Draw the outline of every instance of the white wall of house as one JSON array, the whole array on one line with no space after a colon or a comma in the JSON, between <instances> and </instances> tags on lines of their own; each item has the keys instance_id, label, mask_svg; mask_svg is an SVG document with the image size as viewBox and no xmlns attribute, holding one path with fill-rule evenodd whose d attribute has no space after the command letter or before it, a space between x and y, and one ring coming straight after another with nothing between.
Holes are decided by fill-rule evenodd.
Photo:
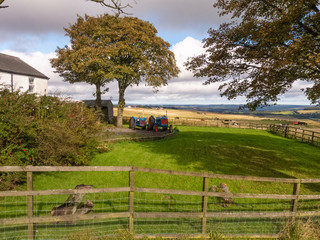
<instances>
[{"instance_id":1,"label":"white wall of house","mask_svg":"<svg viewBox=\"0 0 320 240\"><path fill-rule=\"evenodd\" d=\"M35 93L39 95L46 95L48 92L48 80L39 78L20 75L13 74L13 87L14 91L19 90L23 92L29 91L31 93ZM6 84L5 85L11 88L11 74L7 73L0 72L0 85Z\"/></svg>"}]
</instances>

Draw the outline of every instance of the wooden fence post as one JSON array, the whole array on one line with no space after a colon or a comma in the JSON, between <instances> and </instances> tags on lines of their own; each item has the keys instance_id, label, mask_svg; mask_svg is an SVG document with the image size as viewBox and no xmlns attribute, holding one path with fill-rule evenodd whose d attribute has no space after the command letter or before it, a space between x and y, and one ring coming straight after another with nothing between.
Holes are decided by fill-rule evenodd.
<instances>
[{"instance_id":1,"label":"wooden fence post","mask_svg":"<svg viewBox=\"0 0 320 240\"><path fill-rule=\"evenodd\" d=\"M33 196L27 196L27 216L28 218L33 217ZM33 189L33 173L31 172L27 172L27 191L32 191ZM33 223L29 223L28 226L28 240L33 240L34 238L34 225Z\"/></svg>"},{"instance_id":2,"label":"wooden fence post","mask_svg":"<svg viewBox=\"0 0 320 240\"><path fill-rule=\"evenodd\" d=\"M130 189L129 196L129 214L130 212L129 221L129 231L132 232L133 232L134 228L133 214L134 212L134 190L133 192L134 184L134 170L132 169L129 173L129 185Z\"/></svg>"},{"instance_id":3,"label":"wooden fence post","mask_svg":"<svg viewBox=\"0 0 320 240\"><path fill-rule=\"evenodd\" d=\"M202 220L202 234L206 234L206 217L208 202L208 196L203 196L202 199L202 215L203 213ZM203 192L207 193L208 192L208 188L209 178L205 177L203 179Z\"/></svg>"},{"instance_id":4,"label":"wooden fence post","mask_svg":"<svg viewBox=\"0 0 320 240\"><path fill-rule=\"evenodd\" d=\"M311 140L311 144L314 144L314 138L315 132L312 132Z\"/></svg>"},{"instance_id":5,"label":"wooden fence post","mask_svg":"<svg viewBox=\"0 0 320 240\"><path fill-rule=\"evenodd\" d=\"M284 135L285 138L288 138L288 134L289 130L288 131L288 126L285 126Z\"/></svg>"},{"instance_id":6,"label":"wooden fence post","mask_svg":"<svg viewBox=\"0 0 320 240\"><path fill-rule=\"evenodd\" d=\"M300 190L300 186L301 184L299 181L298 183L294 183L293 191L293 195L299 195ZM297 212L298 204L298 199L293 199L291 205L291 211L293 212Z\"/></svg>"}]
</instances>

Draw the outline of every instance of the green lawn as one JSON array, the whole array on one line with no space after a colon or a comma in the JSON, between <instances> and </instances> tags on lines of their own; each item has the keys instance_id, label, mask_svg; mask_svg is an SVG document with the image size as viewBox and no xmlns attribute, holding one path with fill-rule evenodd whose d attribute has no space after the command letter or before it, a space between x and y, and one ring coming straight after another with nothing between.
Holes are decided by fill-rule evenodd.
<instances>
[{"instance_id":1,"label":"green lawn","mask_svg":"<svg viewBox=\"0 0 320 240\"><path fill-rule=\"evenodd\" d=\"M318 169L320 166L320 149L306 144L273 135L265 131L241 129L222 128L190 127L179 127L180 132L173 138L151 142L123 142L114 144L114 150L108 153L97 155L91 165L117 165L126 166L130 165L155 168L194 171L201 171L217 173L230 174L248 175L270 177L287 177L306 178L319 177Z\"/></svg>"},{"instance_id":2,"label":"green lawn","mask_svg":"<svg viewBox=\"0 0 320 240\"><path fill-rule=\"evenodd\" d=\"M206 172L236 175L246 175L267 177L302 178L319 178L320 156L320 148L301 143L273 135L265 131L240 129L195 127L185 127L181 126L175 135L163 140L144 142L123 142L113 143L112 151L97 155L90 165L95 166L134 166L173 170ZM81 173L49 173L35 174L34 185L35 190L73 188L79 184L90 184L96 187L121 187L128 186L128 173L96 172L83 172ZM201 197L196 197L160 194L149 194L135 193L135 211L175 211L180 212L191 211L201 211ZM135 186L141 187L179 189L200 191L202 187L202 179L193 177L173 176L159 174L135 173ZM224 219L220 221L208 221L208 228L216 229L223 233L237 233L241 231L249 233L277 233L285 222L278 219L258 221L244 220L244 222ZM209 211L281 211L290 209L290 201L258 199L236 199L234 204L226 208L222 207L218 199L212 197L209 201ZM292 194L292 185L288 184L260 183L245 181L238 181L211 179L210 185L226 182L232 192L288 194ZM162 220L167 224L161 225L157 221L137 220L136 233L144 233L155 229L151 226L163 227L162 232L169 233L177 232L188 233L198 233L200 226L199 219L187 220L182 224L178 223L173 220ZM85 197L95 202L94 213L107 212L127 211L128 193L106 193L104 194L89 194ZM25 216L25 199L17 198L2 198L0 202L0 218ZM35 205L36 215L48 215L53 207L66 201L67 195L61 196L43 196L35 197ZM113 229L126 227L128 223L125 218L114 223L106 224L95 221L89 229L98 229L105 232L109 232ZM320 194L320 184L303 185L301 190L302 194ZM319 209L319 203L312 201L304 201L299 205L300 209ZM41 226L48 232L54 233L59 230L59 226ZM76 231L83 228L82 224L69 227L70 231Z\"/></svg>"}]
</instances>

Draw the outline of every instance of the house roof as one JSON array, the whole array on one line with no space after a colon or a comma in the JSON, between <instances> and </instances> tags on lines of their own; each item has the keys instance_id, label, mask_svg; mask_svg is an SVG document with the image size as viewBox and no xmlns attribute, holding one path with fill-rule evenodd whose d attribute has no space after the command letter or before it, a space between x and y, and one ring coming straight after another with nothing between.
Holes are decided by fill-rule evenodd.
<instances>
[{"instance_id":1,"label":"house roof","mask_svg":"<svg viewBox=\"0 0 320 240\"><path fill-rule=\"evenodd\" d=\"M23 75L27 76L40 78L45 79L49 79L49 78L23 61L20 58L0 53L0 72L4 72L14 74Z\"/></svg>"},{"instance_id":2,"label":"house roof","mask_svg":"<svg viewBox=\"0 0 320 240\"><path fill-rule=\"evenodd\" d=\"M111 100L101 100L102 107L113 106L113 104ZM82 100L87 106L91 107L95 106L96 102L95 100Z\"/></svg>"}]
</instances>

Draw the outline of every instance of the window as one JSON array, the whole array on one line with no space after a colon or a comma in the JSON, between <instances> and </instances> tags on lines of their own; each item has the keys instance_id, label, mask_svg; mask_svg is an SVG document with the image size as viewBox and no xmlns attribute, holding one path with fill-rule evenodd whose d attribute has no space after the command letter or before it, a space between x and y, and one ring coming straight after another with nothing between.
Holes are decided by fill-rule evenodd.
<instances>
[{"instance_id":1,"label":"window","mask_svg":"<svg viewBox=\"0 0 320 240\"><path fill-rule=\"evenodd\" d=\"M30 76L29 81L29 92L33 93L34 91L34 78L31 78Z\"/></svg>"}]
</instances>

